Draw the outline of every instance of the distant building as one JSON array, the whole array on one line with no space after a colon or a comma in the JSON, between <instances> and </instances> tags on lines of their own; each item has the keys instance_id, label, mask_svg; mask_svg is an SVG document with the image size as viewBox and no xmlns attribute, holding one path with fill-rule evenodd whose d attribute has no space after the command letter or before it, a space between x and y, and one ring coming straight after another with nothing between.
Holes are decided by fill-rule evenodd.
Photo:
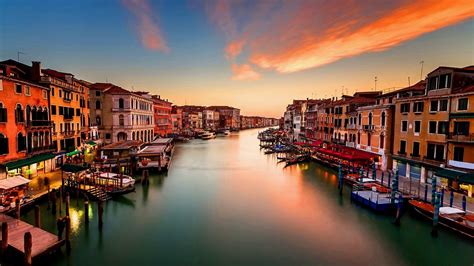
<instances>
[{"instance_id":1,"label":"distant building","mask_svg":"<svg viewBox=\"0 0 474 266\"><path fill-rule=\"evenodd\" d=\"M163 137L167 136L173 132L172 117L171 118L172 107L172 103L164 99L161 99L160 96L154 95L152 97L153 102L154 116L155 126L154 131L154 135L157 136Z\"/></svg>"},{"instance_id":2,"label":"distant building","mask_svg":"<svg viewBox=\"0 0 474 266\"><path fill-rule=\"evenodd\" d=\"M103 139L105 143L109 143L127 140L139 140L145 142L149 142L153 140L155 124L154 126L153 100L149 96L131 92L120 87L109 83L96 83L91 85L91 124L98 126L99 137Z\"/></svg>"}]
</instances>

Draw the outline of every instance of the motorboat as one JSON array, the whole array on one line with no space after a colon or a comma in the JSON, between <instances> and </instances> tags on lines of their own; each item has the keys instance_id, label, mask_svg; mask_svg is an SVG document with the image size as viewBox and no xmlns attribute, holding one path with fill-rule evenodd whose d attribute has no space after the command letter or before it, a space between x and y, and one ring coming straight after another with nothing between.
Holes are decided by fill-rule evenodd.
<instances>
[{"instance_id":1,"label":"motorboat","mask_svg":"<svg viewBox=\"0 0 474 266\"><path fill-rule=\"evenodd\" d=\"M200 139L207 140L212 139L216 137L215 133L211 132L207 132L203 133L200 137L202 138Z\"/></svg>"}]
</instances>

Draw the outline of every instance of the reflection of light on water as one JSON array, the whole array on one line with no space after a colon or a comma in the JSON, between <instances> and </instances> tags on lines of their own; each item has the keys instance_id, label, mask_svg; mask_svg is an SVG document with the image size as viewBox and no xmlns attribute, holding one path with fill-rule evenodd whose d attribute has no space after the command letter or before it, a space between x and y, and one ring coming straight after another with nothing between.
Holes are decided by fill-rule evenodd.
<instances>
[{"instance_id":1,"label":"reflection of light on water","mask_svg":"<svg viewBox=\"0 0 474 266\"><path fill-rule=\"evenodd\" d=\"M309 165L307 164L300 164L300 169L303 170L308 170L309 169Z\"/></svg>"},{"instance_id":2,"label":"reflection of light on water","mask_svg":"<svg viewBox=\"0 0 474 266\"><path fill-rule=\"evenodd\" d=\"M84 214L84 211L82 210L72 209L72 207L69 211L70 220L71 224L71 232L73 233L77 233L79 229L79 226L81 222L81 220ZM91 211L88 212L91 213Z\"/></svg>"}]
</instances>

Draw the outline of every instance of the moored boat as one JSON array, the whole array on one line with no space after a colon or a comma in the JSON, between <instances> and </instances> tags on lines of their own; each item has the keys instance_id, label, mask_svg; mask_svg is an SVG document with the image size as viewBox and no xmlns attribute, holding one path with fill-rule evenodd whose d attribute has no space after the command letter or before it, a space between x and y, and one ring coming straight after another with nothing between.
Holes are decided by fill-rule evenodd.
<instances>
[{"instance_id":1,"label":"moored boat","mask_svg":"<svg viewBox=\"0 0 474 266\"><path fill-rule=\"evenodd\" d=\"M207 132L203 133L201 136L200 134L201 139L206 140L212 139L216 137L215 133L211 132Z\"/></svg>"},{"instance_id":2,"label":"moored boat","mask_svg":"<svg viewBox=\"0 0 474 266\"><path fill-rule=\"evenodd\" d=\"M439 224L442 226L460 233L474 240L474 214L468 214L464 211L460 209L452 207L440 207L439 212ZM423 217L432 220L434 215L434 208L432 204L422 201L412 199L414 200L409 200L409 203L416 212Z\"/></svg>"}]
</instances>

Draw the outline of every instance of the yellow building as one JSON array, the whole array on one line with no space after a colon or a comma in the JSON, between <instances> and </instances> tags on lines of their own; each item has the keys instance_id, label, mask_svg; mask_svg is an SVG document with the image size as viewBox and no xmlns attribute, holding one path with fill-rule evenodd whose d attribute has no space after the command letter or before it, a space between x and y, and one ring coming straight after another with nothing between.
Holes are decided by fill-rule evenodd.
<instances>
[{"instance_id":1,"label":"yellow building","mask_svg":"<svg viewBox=\"0 0 474 266\"><path fill-rule=\"evenodd\" d=\"M42 82L48 84L50 91L50 100L52 128L52 142L56 147L56 152L70 152L81 146L88 138L89 114L89 88L87 83L83 81L74 78L72 74L49 69L43 70Z\"/></svg>"}]
</instances>

